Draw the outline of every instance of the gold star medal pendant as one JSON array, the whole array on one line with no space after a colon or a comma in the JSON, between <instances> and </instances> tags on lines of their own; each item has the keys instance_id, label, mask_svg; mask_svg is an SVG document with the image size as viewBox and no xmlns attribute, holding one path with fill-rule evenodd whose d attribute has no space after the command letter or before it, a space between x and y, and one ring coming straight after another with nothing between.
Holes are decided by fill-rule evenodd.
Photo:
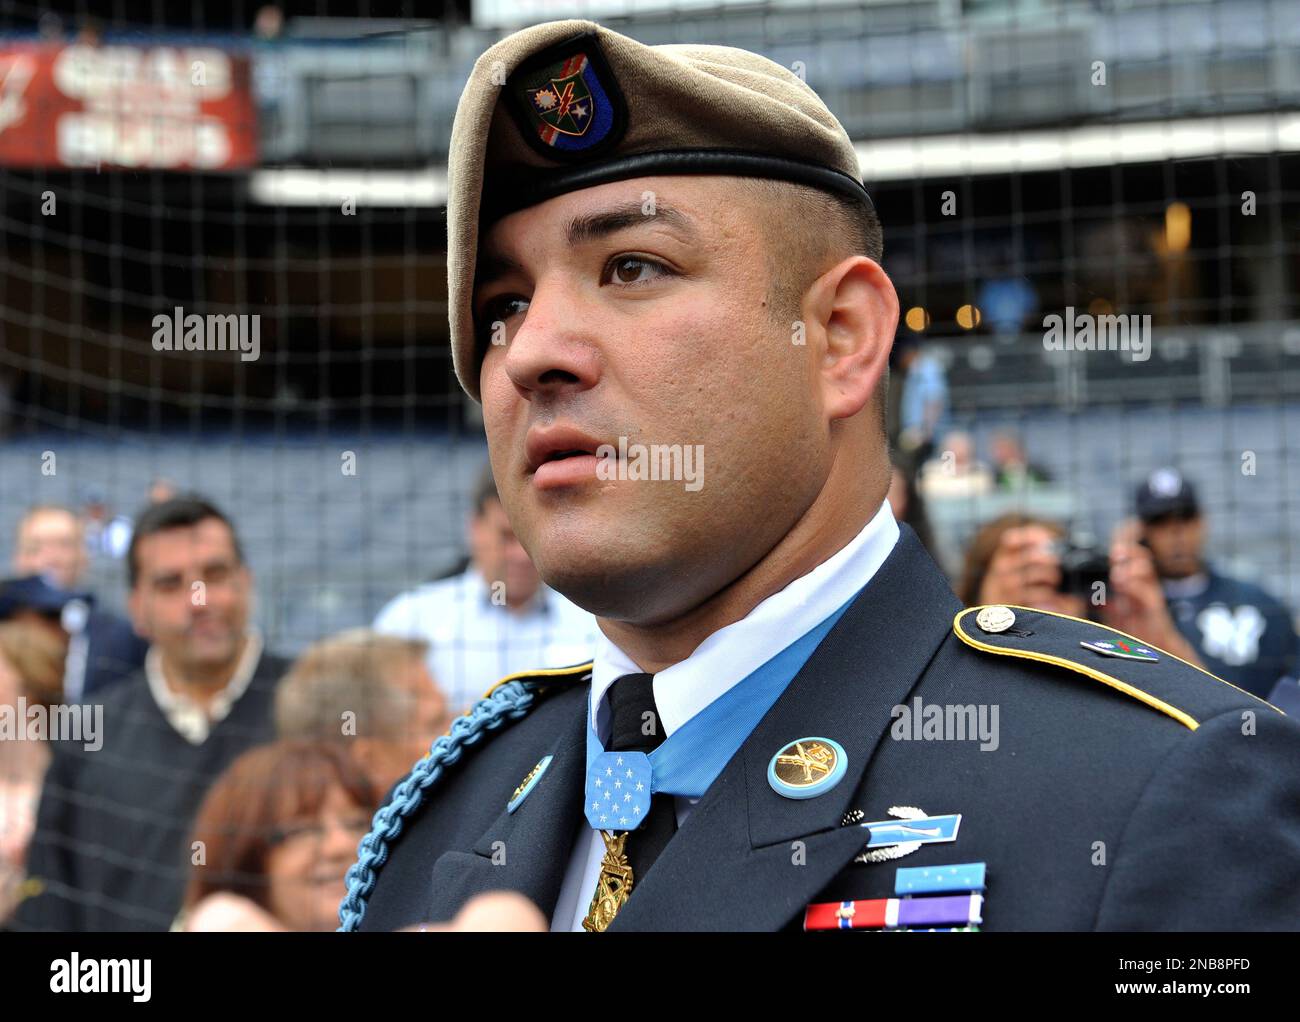
<instances>
[{"instance_id":1,"label":"gold star medal pendant","mask_svg":"<svg viewBox=\"0 0 1300 1022\"><path fill-rule=\"evenodd\" d=\"M637 828L649 812L651 797L652 766L646 753L630 751L602 752L593 760L587 774L585 790L585 812L589 823L601 833L605 846L596 888L582 927L587 931L604 932L633 892L634 878L625 850L628 833Z\"/></svg>"}]
</instances>

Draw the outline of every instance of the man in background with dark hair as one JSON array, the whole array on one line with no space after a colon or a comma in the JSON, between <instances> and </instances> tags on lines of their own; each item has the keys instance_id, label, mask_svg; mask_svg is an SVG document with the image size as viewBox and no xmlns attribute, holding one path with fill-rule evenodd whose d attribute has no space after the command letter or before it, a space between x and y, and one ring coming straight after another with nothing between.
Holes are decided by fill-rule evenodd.
<instances>
[{"instance_id":1,"label":"man in background with dark hair","mask_svg":"<svg viewBox=\"0 0 1300 1022\"><path fill-rule=\"evenodd\" d=\"M18 908L17 923L21 928L85 931L167 930L177 912L191 864L203 865L205 850L183 845L195 812L212 780L245 749L273 737L272 710L275 686L288 663L263 651L260 635L249 623L254 584L232 524L215 506L197 496L181 496L146 508L138 517L128 554L129 609L136 631L151 642L142 673L105 694L99 747L91 752L82 742L58 745L43 790L28 868L41 891Z\"/></svg>"},{"instance_id":2,"label":"man in background with dark hair","mask_svg":"<svg viewBox=\"0 0 1300 1022\"><path fill-rule=\"evenodd\" d=\"M1217 573L1205 560L1204 551L1207 529L1195 488L1178 470L1167 467L1154 469L1139 487L1135 500L1140 539L1150 550L1171 615L1180 633L1195 649L1206 670L1266 700L1280 679L1300 669L1300 644L1289 609L1258 586Z\"/></svg>"},{"instance_id":3,"label":"man in background with dark hair","mask_svg":"<svg viewBox=\"0 0 1300 1022\"><path fill-rule=\"evenodd\" d=\"M432 676L447 695L451 709L457 714L466 709L503 675L536 665L565 666L591 658L598 635L594 618L542 583L536 568L516 537L487 467L477 482L467 526L469 564L462 572L420 586L389 601L374 621L374 630L428 643L427 665Z\"/></svg>"}]
</instances>

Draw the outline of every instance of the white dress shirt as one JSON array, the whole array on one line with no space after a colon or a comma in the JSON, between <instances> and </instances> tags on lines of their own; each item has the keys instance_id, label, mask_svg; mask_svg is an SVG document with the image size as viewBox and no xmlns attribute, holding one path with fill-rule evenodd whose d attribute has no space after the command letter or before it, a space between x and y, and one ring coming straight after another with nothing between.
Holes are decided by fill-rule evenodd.
<instances>
[{"instance_id":1,"label":"white dress shirt","mask_svg":"<svg viewBox=\"0 0 1300 1022\"><path fill-rule=\"evenodd\" d=\"M552 590L542 585L532 601L518 612L493 601L491 587L472 565L465 573L419 586L393 599L380 612L373 623L375 631L428 641L427 663L432 676L456 713L463 712L504 676L518 671L569 666L591 660L599 633L594 617Z\"/></svg>"},{"instance_id":2,"label":"white dress shirt","mask_svg":"<svg viewBox=\"0 0 1300 1022\"><path fill-rule=\"evenodd\" d=\"M161 650L156 646L150 646L145 657L145 674L149 688L160 710L171 726L191 744L200 745L206 741L214 725L227 717L240 697L245 693L254 675L262 653L263 644L259 631L249 629L244 650L229 681L206 705L184 692L172 688L167 682L162 667Z\"/></svg>"},{"instance_id":3,"label":"white dress shirt","mask_svg":"<svg viewBox=\"0 0 1300 1022\"><path fill-rule=\"evenodd\" d=\"M839 609L867 584L891 552L901 533L887 502L848 544L824 562L757 605L746 617L713 633L686 659L655 674L652 686L666 739L709 704ZM577 840L551 922L551 929L580 931L594 893L605 846L599 831L590 828ZM596 647L589 707L599 737L606 742L610 725L607 692L616 679L642 670L629 656L602 635ZM675 798L677 823L681 827L697 799Z\"/></svg>"}]
</instances>

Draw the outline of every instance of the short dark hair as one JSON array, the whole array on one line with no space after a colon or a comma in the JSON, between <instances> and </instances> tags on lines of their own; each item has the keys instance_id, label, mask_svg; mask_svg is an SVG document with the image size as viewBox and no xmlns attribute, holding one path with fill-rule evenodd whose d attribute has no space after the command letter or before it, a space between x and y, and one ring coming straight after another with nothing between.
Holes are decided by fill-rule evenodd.
<instances>
[{"instance_id":1,"label":"short dark hair","mask_svg":"<svg viewBox=\"0 0 1300 1022\"><path fill-rule=\"evenodd\" d=\"M883 227L874 205L854 200L837 193L828 193L837 221L834 226L846 234L853 252L864 255L878 263L883 262Z\"/></svg>"},{"instance_id":2,"label":"short dark hair","mask_svg":"<svg viewBox=\"0 0 1300 1022\"><path fill-rule=\"evenodd\" d=\"M770 277L773 283L772 314L781 321L794 314L807 287L832 264L849 255L864 255L879 264L883 258L883 230L874 207L839 194L785 180L761 178L739 178L739 187L758 203L761 216L760 227L767 242Z\"/></svg>"},{"instance_id":3,"label":"short dark hair","mask_svg":"<svg viewBox=\"0 0 1300 1022\"><path fill-rule=\"evenodd\" d=\"M780 179L739 178L740 188L758 202L760 210L766 210L759 225L767 245L768 272L771 283L769 312L773 321L785 325L798 316L802 297L812 282L832 264L850 255L863 255L880 265L883 258L883 229L873 205L837 193ZM889 372L887 367L873 398L878 407L878 418L882 438L887 437Z\"/></svg>"},{"instance_id":4,"label":"short dark hair","mask_svg":"<svg viewBox=\"0 0 1300 1022\"><path fill-rule=\"evenodd\" d=\"M138 547L141 540L151 535L173 529L193 526L205 520L214 519L224 523L229 530L236 559L240 564L244 564L244 556L238 535L229 518L207 499L196 494L182 494L168 500L146 506L136 517L127 555L128 580L129 588L134 589L138 581L139 568L138 559Z\"/></svg>"}]
</instances>

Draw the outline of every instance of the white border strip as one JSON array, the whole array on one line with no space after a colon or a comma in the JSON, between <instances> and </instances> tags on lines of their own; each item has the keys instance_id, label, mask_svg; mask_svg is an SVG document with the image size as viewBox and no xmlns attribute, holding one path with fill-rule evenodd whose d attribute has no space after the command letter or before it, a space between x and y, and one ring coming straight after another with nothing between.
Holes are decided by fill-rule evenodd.
<instances>
[{"instance_id":1,"label":"white border strip","mask_svg":"<svg viewBox=\"0 0 1300 1022\"><path fill-rule=\"evenodd\" d=\"M1291 113L1171 120L983 134L971 133L860 142L855 144L864 178L870 187L872 182L1064 169L1197 158L1216 155L1263 154L1300 150L1300 114Z\"/></svg>"},{"instance_id":2,"label":"white border strip","mask_svg":"<svg viewBox=\"0 0 1300 1022\"><path fill-rule=\"evenodd\" d=\"M349 199L357 206L422 207L445 206L447 199L447 172L445 167L431 167L413 171L309 169L305 168L271 168L254 171L249 178L250 196L254 202L276 206L340 206Z\"/></svg>"},{"instance_id":3,"label":"white border strip","mask_svg":"<svg viewBox=\"0 0 1300 1022\"><path fill-rule=\"evenodd\" d=\"M855 146L867 187L876 182L1039 171L1200 158L1210 156L1300 151L1300 114L1290 113L1156 121L983 134L969 133L857 142ZM282 206L340 206L350 198L357 206L444 207L447 200L447 167L431 167L412 171L318 170L303 168L272 168L257 170L250 175L250 193L254 202Z\"/></svg>"}]
</instances>

